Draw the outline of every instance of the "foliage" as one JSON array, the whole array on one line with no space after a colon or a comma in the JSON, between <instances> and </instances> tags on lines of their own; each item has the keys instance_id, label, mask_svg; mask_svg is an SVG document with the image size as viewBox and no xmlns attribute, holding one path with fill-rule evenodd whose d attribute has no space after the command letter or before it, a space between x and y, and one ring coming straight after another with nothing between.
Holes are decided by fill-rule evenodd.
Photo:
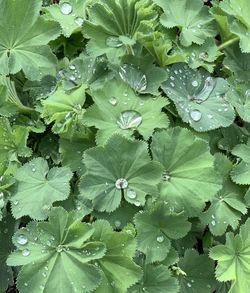
<instances>
[{"instance_id":1,"label":"foliage","mask_svg":"<svg viewBox=\"0 0 250 293\"><path fill-rule=\"evenodd\" d=\"M41 293L219 293L246 293L250 291L249 241L250 169L250 20L249 15L250 5L248 0L53 0L0 0L0 288L0 292Z\"/></svg>"}]
</instances>

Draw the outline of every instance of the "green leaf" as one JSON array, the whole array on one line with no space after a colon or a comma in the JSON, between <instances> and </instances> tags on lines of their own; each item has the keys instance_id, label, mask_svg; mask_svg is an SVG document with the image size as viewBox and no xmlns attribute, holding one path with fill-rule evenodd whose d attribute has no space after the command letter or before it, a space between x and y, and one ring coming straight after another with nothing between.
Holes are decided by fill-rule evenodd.
<instances>
[{"instance_id":1,"label":"green leaf","mask_svg":"<svg viewBox=\"0 0 250 293\"><path fill-rule=\"evenodd\" d=\"M165 113L161 113L161 109L169 103L165 98L161 97L152 98L152 97L148 95L140 96L136 95L133 90L129 88L126 84L117 80L108 81L102 88L93 89L91 93L95 104L88 109L84 117L84 121L89 126L94 126L99 129L97 133L97 140L98 144L102 144L108 140L114 133L120 134L127 137L131 137L136 130L147 140L152 134L155 128L168 128L168 118ZM154 119L154 123L152 123L152 119Z\"/></svg>"},{"instance_id":2,"label":"green leaf","mask_svg":"<svg viewBox=\"0 0 250 293\"><path fill-rule=\"evenodd\" d=\"M14 74L22 70L27 78L31 80L37 80L48 74L55 75L56 58L47 44L59 36L60 32L59 26L55 23L45 21L39 14L42 0L33 1L27 0L10 0L6 2L2 0L0 6L1 4L0 20L1 18L0 29L0 73L4 75Z\"/></svg>"},{"instance_id":3,"label":"green leaf","mask_svg":"<svg viewBox=\"0 0 250 293\"><path fill-rule=\"evenodd\" d=\"M94 228L89 224L81 222L82 215L74 211L67 213L62 207L51 210L48 222L30 222L26 228L22 228L17 231L12 240L18 249L10 255L7 261L8 266L18 266L22 265L22 268L18 275L17 284L18 289L23 293L44 292L50 292L54 291L58 293L73 292L90 292L97 288L101 281L101 271L96 267L88 262L102 258L105 254L106 248L103 242L89 240L94 232Z\"/></svg>"},{"instance_id":4,"label":"green leaf","mask_svg":"<svg viewBox=\"0 0 250 293\"><path fill-rule=\"evenodd\" d=\"M138 249L143 252L146 256L146 262L150 263L158 261L163 261L167 256L170 250L171 246L171 239L179 239L185 236L191 228L191 224L187 221L187 217L182 214L172 213L168 207L168 205L160 202L160 203L153 207L148 211L136 214L134 220L137 231L137 237Z\"/></svg>"},{"instance_id":5,"label":"green leaf","mask_svg":"<svg viewBox=\"0 0 250 293\"><path fill-rule=\"evenodd\" d=\"M219 78L213 78L204 70L193 70L182 64L177 64L172 66L169 72L169 79L161 86L171 100L174 102L178 112L183 121L189 123L197 132L212 130L221 127L226 127L233 123L235 115L233 107L228 102L226 98L226 94L228 90L228 85L225 79Z\"/></svg>"},{"instance_id":6,"label":"green leaf","mask_svg":"<svg viewBox=\"0 0 250 293\"><path fill-rule=\"evenodd\" d=\"M210 16L209 11L207 6L203 5L203 1L199 0L192 0L191 2L188 0L171 0L167 1L161 0L154 0L154 2L162 8L164 12L160 19L162 25L168 28L178 27L181 31L180 37L180 41L183 46L189 46L193 43L201 45L209 37L214 37L216 33L213 23L213 18Z\"/></svg>"},{"instance_id":7,"label":"green leaf","mask_svg":"<svg viewBox=\"0 0 250 293\"><path fill-rule=\"evenodd\" d=\"M234 236L232 232L226 233L226 241L225 245L218 245L212 248L210 252L210 257L218 262L216 269L216 278L221 282L232 281L232 283L229 293L242 293L250 291L249 273L250 269L249 265L249 261L250 250L249 252L250 242L249 232L250 226L250 220L248 219L245 224L241 226L239 234Z\"/></svg>"},{"instance_id":8,"label":"green leaf","mask_svg":"<svg viewBox=\"0 0 250 293\"><path fill-rule=\"evenodd\" d=\"M179 292L179 288L177 280L171 276L170 272L167 267L161 264L159 265L145 265L144 268L144 274L143 278L139 284L137 284L130 289L129 288L128 293L145 293L143 292L152 293L175 293Z\"/></svg>"},{"instance_id":9,"label":"green leaf","mask_svg":"<svg viewBox=\"0 0 250 293\"><path fill-rule=\"evenodd\" d=\"M43 11L46 13L44 17L48 20L53 20L59 23L62 29L63 34L67 37L68 37L74 32L80 30L83 24L85 17L85 0L84 1L80 0L68 0L64 2L62 2L59 4L54 4L44 8Z\"/></svg>"},{"instance_id":10,"label":"green leaf","mask_svg":"<svg viewBox=\"0 0 250 293\"><path fill-rule=\"evenodd\" d=\"M105 243L107 250L105 256L95 262L102 271L102 282L95 292L96 293L126 293L128 288L133 285L141 278L142 272L140 267L133 262L132 257L134 256L136 245L134 238L134 231L130 231L129 229L125 229L121 232L113 232L112 228L108 222L103 220L99 220L94 223L95 231L92 237L93 241L100 241Z\"/></svg>"},{"instance_id":11,"label":"green leaf","mask_svg":"<svg viewBox=\"0 0 250 293\"><path fill-rule=\"evenodd\" d=\"M131 1L120 0L116 1L108 0L104 2L96 1L89 7L89 19L84 24L83 28L84 36L90 39L87 48L88 53L94 57L106 54L111 63L118 63L119 58L127 52L133 51L133 46L136 42L140 33L147 34L152 32L156 24L157 13L154 9L154 6L150 0L129 0Z\"/></svg>"},{"instance_id":12,"label":"green leaf","mask_svg":"<svg viewBox=\"0 0 250 293\"><path fill-rule=\"evenodd\" d=\"M138 207L145 204L145 196L148 194L156 196L158 194L157 185L159 182L162 171L162 167L157 162L151 161L148 153L147 146L143 141L131 141L119 135L113 135L104 146L98 146L86 151L84 157L84 163L88 172L82 178L79 186L82 198L93 200L94 208L99 211L113 212L120 204L122 197L128 202Z\"/></svg>"},{"instance_id":13,"label":"green leaf","mask_svg":"<svg viewBox=\"0 0 250 293\"><path fill-rule=\"evenodd\" d=\"M5 289L6 291L9 284L10 286L13 282L13 276L12 269L6 265L6 261L8 256L11 252L13 248L12 239L11 239L14 232L15 221L11 215L7 215L1 222L0 220L0 237L1 241L0 250L0 292L5 292Z\"/></svg>"},{"instance_id":14,"label":"green leaf","mask_svg":"<svg viewBox=\"0 0 250 293\"><path fill-rule=\"evenodd\" d=\"M82 86L74 90L68 92L64 91L63 87L61 86L50 96L45 100L42 101L42 117L45 118L47 124L55 122L52 128L54 133L71 133L72 137L76 130L81 127L83 116L85 112L85 109L83 109L83 105L85 102L85 94L86 86L82 84Z\"/></svg>"},{"instance_id":15,"label":"green leaf","mask_svg":"<svg viewBox=\"0 0 250 293\"><path fill-rule=\"evenodd\" d=\"M231 32L239 36L240 40L240 45L242 52L249 53L250 53L250 46L249 42L250 30L250 17L248 12L250 9L250 4L248 0L224 0L224 1L220 3L220 8L229 15L234 17L234 20L229 22L229 26L231 30Z\"/></svg>"},{"instance_id":16,"label":"green leaf","mask_svg":"<svg viewBox=\"0 0 250 293\"><path fill-rule=\"evenodd\" d=\"M159 186L160 190L161 198L169 204L170 206L178 211L184 210L188 216L193 217L204 209L206 201L211 200L221 187L221 181L214 169L214 159L209 151L209 147L206 141L200 139L193 134L188 130L177 127L168 130L156 133L153 136L152 148L151 149L154 160L159 161L164 167L163 179Z\"/></svg>"},{"instance_id":17,"label":"green leaf","mask_svg":"<svg viewBox=\"0 0 250 293\"><path fill-rule=\"evenodd\" d=\"M53 202L66 199L70 192L69 182L72 176L70 169L66 167L54 167L49 170L47 161L42 158L36 158L27 163L17 170L17 171L14 175L17 181L17 185L15 193L11 198L12 206L12 212L15 218L19 218L25 215L29 215L31 218L41 220L47 218L49 209L50 209Z\"/></svg>"},{"instance_id":18,"label":"green leaf","mask_svg":"<svg viewBox=\"0 0 250 293\"><path fill-rule=\"evenodd\" d=\"M186 275L179 275L179 279L181 287L180 293L190 293L188 292L197 293L195 292L209 293L213 292L215 286L215 282L213 274L214 266L214 262L207 257L209 256L203 255L199 255L197 251L189 249L185 251L184 257L180 259L178 265L182 271L186 273Z\"/></svg>"}]
</instances>

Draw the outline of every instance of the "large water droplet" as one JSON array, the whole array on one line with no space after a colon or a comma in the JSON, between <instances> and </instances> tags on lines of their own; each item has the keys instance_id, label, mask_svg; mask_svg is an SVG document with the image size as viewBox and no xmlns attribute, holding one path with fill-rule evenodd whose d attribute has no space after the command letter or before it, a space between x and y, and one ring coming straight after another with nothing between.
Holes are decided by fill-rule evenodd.
<instances>
[{"instance_id":1,"label":"large water droplet","mask_svg":"<svg viewBox=\"0 0 250 293\"><path fill-rule=\"evenodd\" d=\"M111 97L109 100L109 103L114 106L117 104L117 99L115 97Z\"/></svg>"},{"instance_id":2,"label":"large water droplet","mask_svg":"<svg viewBox=\"0 0 250 293\"><path fill-rule=\"evenodd\" d=\"M134 89L139 92L145 91L147 87L147 80L146 75L141 72L140 69L131 64L124 64L120 67L119 71L119 74L122 80L128 84Z\"/></svg>"},{"instance_id":3,"label":"large water droplet","mask_svg":"<svg viewBox=\"0 0 250 293\"><path fill-rule=\"evenodd\" d=\"M137 195L135 190L131 189L129 189L127 193L127 196L131 199L135 199Z\"/></svg>"},{"instance_id":4,"label":"large water droplet","mask_svg":"<svg viewBox=\"0 0 250 293\"><path fill-rule=\"evenodd\" d=\"M200 121L201 117L202 117L202 113L197 109L195 109L191 111L190 114L191 119L196 122Z\"/></svg>"},{"instance_id":5,"label":"large water droplet","mask_svg":"<svg viewBox=\"0 0 250 293\"><path fill-rule=\"evenodd\" d=\"M195 79L192 83L193 88L194 87L197 87L198 85L198 83Z\"/></svg>"},{"instance_id":6,"label":"large water droplet","mask_svg":"<svg viewBox=\"0 0 250 293\"><path fill-rule=\"evenodd\" d=\"M22 234L19 234L16 239L17 243L21 245L24 245L28 243L28 240L26 236Z\"/></svg>"},{"instance_id":7,"label":"large water droplet","mask_svg":"<svg viewBox=\"0 0 250 293\"><path fill-rule=\"evenodd\" d=\"M84 21L85 20L81 17L76 17L74 21L75 21L75 22L78 26L82 26L82 25Z\"/></svg>"},{"instance_id":8,"label":"large water droplet","mask_svg":"<svg viewBox=\"0 0 250 293\"><path fill-rule=\"evenodd\" d=\"M125 111L120 114L120 116L117 121L118 126L122 129L126 129L135 128L139 126L142 122L142 116L138 112L131 110L127 111Z\"/></svg>"},{"instance_id":9,"label":"large water droplet","mask_svg":"<svg viewBox=\"0 0 250 293\"><path fill-rule=\"evenodd\" d=\"M25 249L22 251L22 255L25 256L25 257L30 255L30 253L29 249Z\"/></svg>"},{"instance_id":10,"label":"large water droplet","mask_svg":"<svg viewBox=\"0 0 250 293\"><path fill-rule=\"evenodd\" d=\"M65 15L68 15L72 12L73 8L71 4L67 2L63 2L60 7L61 13Z\"/></svg>"},{"instance_id":11,"label":"large water droplet","mask_svg":"<svg viewBox=\"0 0 250 293\"><path fill-rule=\"evenodd\" d=\"M164 237L162 235L157 237L157 242L162 243L164 241Z\"/></svg>"},{"instance_id":12,"label":"large water droplet","mask_svg":"<svg viewBox=\"0 0 250 293\"><path fill-rule=\"evenodd\" d=\"M122 46L124 44L118 39L120 38L113 36L111 36L107 38L106 41L106 45L109 47L114 48L118 48Z\"/></svg>"},{"instance_id":13,"label":"large water droplet","mask_svg":"<svg viewBox=\"0 0 250 293\"><path fill-rule=\"evenodd\" d=\"M120 178L116 180L115 185L117 189L124 189L128 187L128 182L127 180L123 178Z\"/></svg>"}]
</instances>

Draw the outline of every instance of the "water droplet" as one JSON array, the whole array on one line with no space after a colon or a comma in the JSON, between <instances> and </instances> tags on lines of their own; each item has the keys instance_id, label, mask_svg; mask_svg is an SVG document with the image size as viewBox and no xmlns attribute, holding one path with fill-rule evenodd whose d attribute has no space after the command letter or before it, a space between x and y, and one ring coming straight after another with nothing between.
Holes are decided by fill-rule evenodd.
<instances>
[{"instance_id":1,"label":"water droplet","mask_svg":"<svg viewBox=\"0 0 250 293\"><path fill-rule=\"evenodd\" d=\"M215 220L212 220L211 222L212 226L215 226L216 224Z\"/></svg>"},{"instance_id":2,"label":"water droplet","mask_svg":"<svg viewBox=\"0 0 250 293\"><path fill-rule=\"evenodd\" d=\"M129 189L127 193L127 196L131 199L135 199L137 195L135 190L131 189Z\"/></svg>"},{"instance_id":3,"label":"water droplet","mask_svg":"<svg viewBox=\"0 0 250 293\"><path fill-rule=\"evenodd\" d=\"M170 180L170 176L168 172L166 171L164 171L162 175L163 182L164 181L169 181Z\"/></svg>"},{"instance_id":4,"label":"water droplet","mask_svg":"<svg viewBox=\"0 0 250 293\"><path fill-rule=\"evenodd\" d=\"M117 189L124 189L128 187L128 182L127 180L123 178L120 178L116 180L115 185Z\"/></svg>"},{"instance_id":5,"label":"water droplet","mask_svg":"<svg viewBox=\"0 0 250 293\"><path fill-rule=\"evenodd\" d=\"M18 235L16 240L18 244L23 245L27 244L28 242L28 240L26 236L22 234L20 234Z\"/></svg>"},{"instance_id":6,"label":"water droplet","mask_svg":"<svg viewBox=\"0 0 250 293\"><path fill-rule=\"evenodd\" d=\"M68 15L72 12L73 8L71 4L67 2L63 2L60 7L61 13L65 15Z\"/></svg>"},{"instance_id":7,"label":"water droplet","mask_svg":"<svg viewBox=\"0 0 250 293\"><path fill-rule=\"evenodd\" d=\"M201 52L199 55L199 59L207 59L209 55L208 54L207 52Z\"/></svg>"},{"instance_id":8,"label":"water droplet","mask_svg":"<svg viewBox=\"0 0 250 293\"><path fill-rule=\"evenodd\" d=\"M157 238L157 242L162 243L164 241L164 237L162 236L158 236Z\"/></svg>"},{"instance_id":9,"label":"water droplet","mask_svg":"<svg viewBox=\"0 0 250 293\"><path fill-rule=\"evenodd\" d=\"M175 84L172 82L170 82L170 85L173 87L175 87Z\"/></svg>"},{"instance_id":10,"label":"water droplet","mask_svg":"<svg viewBox=\"0 0 250 293\"><path fill-rule=\"evenodd\" d=\"M115 223L115 227L118 228L121 226L121 222L118 220L116 220Z\"/></svg>"},{"instance_id":11,"label":"water droplet","mask_svg":"<svg viewBox=\"0 0 250 293\"><path fill-rule=\"evenodd\" d=\"M117 104L117 99L115 97L111 97L109 100L109 103L114 106Z\"/></svg>"},{"instance_id":12,"label":"water droplet","mask_svg":"<svg viewBox=\"0 0 250 293\"><path fill-rule=\"evenodd\" d=\"M191 111L190 114L191 119L196 122L200 121L201 117L202 117L202 113L197 109L195 109Z\"/></svg>"},{"instance_id":13,"label":"water droplet","mask_svg":"<svg viewBox=\"0 0 250 293\"><path fill-rule=\"evenodd\" d=\"M190 288L193 286L189 283L187 283L187 286Z\"/></svg>"},{"instance_id":14,"label":"water droplet","mask_svg":"<svg viewBox=\"0 0 250 293\"><path fill-rule=\"evenodd\" d=\"M195 79L192 83L193 88L194 87L197 87L198 85L198 83Z\"/></svg>"},{"instance_id":15,"label":"water droplet","mask_svg":"<svg viewBox=\"0 0 250 293\"><path fill-rule=\"evenodd\" d=\"M18 205L19 201L15 200L13 203L15 206Z\"/></svg>"},{"instance_id":16,"label":"water droplet","mask_svg":"<svg viewBox=\"0 0 250 293\"><path fill-rule=\"evenodd\" d=\"M25 282L24 285L26 288L28 285L28 283Z\"/></svg>"},{"instance_id":17,"label":"water droplet","mask_svg":"<svg viewBox=\"0 0 250 293\"><path fill-rule=\"evenodd\" d=\"M111 36L109 36L106 40L106 45L109 47L114 48L118 48L122 46L123 44L119 39L119 37Z\"/></svg>"},{"instance_id":18,"label":"water droplet","mask_svg":"<svg viewBox=\"0 0 250 293\"><path fill-rule=\"evenodd\" d=\"M22 255L25 256L25 257L30 255L30 253L29 249L25 249L22 251Z\"/></svg>"},{"instance_id":19,"label":"water droplet","mask_svg":"<svg viewBox=\"0 0 250 293\"><path fill-rule=\"evenodd\" d=\"M76 68L74 64L70 64L72 65L69 65L69 69L71 70L75 70Z\"/></svg>"},{"instance_id":20,"label":"water droplet","mask_svg":"<svg viewBox=\"0 0 250 293\"><path fill-rule=\"evenodd\" d=\"M140 207L141 205L142 204L138 201L135 201L134 204L135 206Z\"/></svg>"},{"instance_id":21,"label":"water droplet","mask_svg":"<svg viewBox=\"0 0 250 293\"><path fill-rule=\"evenodd\" d=\"M122 129L124 129L137 128L142 122L142 116L138 112L131 110L127 111L125 111L120 114L120 116L117 121L118 126Z\"/></svg>"},{"instance_id":22,"label":"water droplet","mask_svg":"<svg viewBox=\"0 0 250 293\"><path fill-rule=\"evenodd\" d=\"M77 78L73 75L72 74L69 78L70 81L75 81L76 79Z\"/></svg>"},{"instance_id":23,"label":"water droplet","mask_svg":"<svg viewBox=\"0 0 250 293\"><path fill-rule=\"evenodd\" d=\"M206 116L210 119L214 118L213 117L213 115L209 114Z\"/></svg>"},{"instance_id":24,"label":"water droplet","mask_svg":"<svg viewBox=\"0 0 250 293\"><path fill-rule=\"evenodd\" d=\"M147 86L147 80L146 75L141 72L138 68L131 64L123 64L121 67L120 65L119 74L122 80L128 84L136 91L141 92L146 90Z\"/></svg>"},{"instance_id":25,"label":"water droplet","mask_svg":"<svg viewBox=\"0 0 250 293\"><path fill-rule=\"evenodd\" d=\"M82 26L82 25L84 21L85 20L81 17L76 17L74 21L78 26Z\"/></svg>"}]
</instances>

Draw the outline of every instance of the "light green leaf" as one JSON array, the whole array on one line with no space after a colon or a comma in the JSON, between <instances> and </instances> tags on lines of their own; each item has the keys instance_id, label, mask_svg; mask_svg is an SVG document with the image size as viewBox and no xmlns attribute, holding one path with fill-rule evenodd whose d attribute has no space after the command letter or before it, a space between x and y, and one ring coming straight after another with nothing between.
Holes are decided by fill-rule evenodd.
<instances>
[{"instance_id":1,"label":"light green leaf","mask_svg":"<svg viewBox=\"0 0 250 293\"><path fill-rule=\"evenodd\" d=\"M179 292L179 288L177 280L171 276L170 272L167 267L161 264L159 265L145 265L144 268L144 275L142 280L137 284L130 289L129 288L128 293L145 293L143 292L152 293L175 293Z\"/></svg>"},{"instance_id":2,"label":"light green leaf","mask_svg":"<svg viewBox=\"0 0 250 293\"><path fill-rule=\"evenodd\" d=\"M206 38L215 36L216 32L213 23L213 18L210 16L208 7L203 4L203 1L199 0L171 0L167 1L161 0L154 0L154 2L162 8L164 12L160 19L161 24L168 28L178 27L181 30L180 39L181 44L185 46L189 46L193 43L199 44L199 45L203 44Z\"/></svg>"},{"instance_id":3,"label":"light green leaf","mask_svg":"<svg viewBox=\"0 0 250 293\"><path fill-rule=\"evenodd\" d=\"M82 178L79 187L83 198L92 199L95 210L111 212L115 210L120 204L122 196L128 202L138 207L144 205L146 195L149 194L155 196L158 194L157 185L159 183L162 170L160 164L151 160L148 153L147 145L141 141L131 141L119 135L113 135L104 146L99 146L86 150L84 157L84 163L88 172Z\"/></svg>"},{"instance_id":4,"label":"light green leaf","mask_svg":"<svg viewBox=\"0 0 250 293\"><path fill-rule=\"evenodd\" d=\"M111 0L104 1L95 1L89 8L89 19L84 24L83 28L84 36L90 39L87 48L88 53L94 57L106 54L111 63L118 63L119 58L127 52L133 52L133 46L137 41L139 33L147 34L152 32L156 24L157 13L154 9L154 6L150 0L139 0L141 1L133 0L128 1L126 0L119 0L115 1Z\"/></svg>"},{"instance_id":5,"label":"light green leaf","mask_svg":"<svg viewBox=\"0 0 250 293\"><path fill-rule=\"evenodd\" d=\"M84 121L89 126L94 126L98 128L97 139L98 144L102 144L115 133L128 137L131 137L136 130L147 140L152 134L155 128L168 128L168 118L165 113L161 113L161 109L169 103L165 98L159 97L153 98L149 95L139 96L123 82L114 79L114 80L108 82L101 88L92 90L92 97L95 103L95 104L88 109L84 117ZM154 123L151 122L153 118Z\"/></svg>"},{"instance_id":6,"label":"light green leaf","mask_svg":"<svg viewBox=\"0 0 250 293\"><path fill-rule=\"evenodd\" d=\"M170 206L178 211L184 210L188 216L193 217L203 210L207 201L211 200L221 187L221 180L214 170L214 159L209 151L209 147L207 142L198 138L190 131L177 127L166 131L158 132L153 135L153 140L151 149L154 160L158 161L164 166L165 170L163 174L163 179L159 186L161 198L169 204Z\"/></svg>"},{"instance_id":7,"label":"light green leaf","mask_svg":"<svg viewBox=\"0 0 250 293\"><path fill-rule=\"evenodd\" d=\"M61 85L51 96L41 102L43 106L41 116L45 119L47 124L55 122L52 128L53 132L58 133L64 133L68 132L73 136L75 131L82 126L82 119L86 109L83 109L83 105L85 101L85 92L87 86L83 85L78 88L71 91L66 92Z\"/></svg>"},{"instance_id":8,"label":"light green leaf","mask_svg":"<svg viewBox=\"0 0 250 293\"><path fill-rule=\"evenodd\" d=\"M135 284L141 277L142 273L141 268L133 262L132 256L134 256L136 245L134 238L135 231L130 231L129 229L125 229L121 232L113 232L112 228L108 222L103 220L99 220L94 223L95 231L92 237L93 241L100 241L105 243L107 250L105 256L101 259L97 260L96 264L102 271L102 282L95 292L96 293L126 293L128 288Z\"/></svg>"},{"instance_id":9,"label":"light green leaf","mask_svg":"<svg viewBox=\"0 0 250 293\"><path fill-rule=\"evenodd\" d=\"M138 249L143 252L146 256L146 262L150 263L158 261L163 261L167 256L170 250L171 246L171 239L179 239L185 236L191 228L191 224L187 221L187 217L182 214L172 213L168 207L168 205L160 202L160 203L153 207L148 211L141 213L136 214L134 220L137 231L137 237Z\"/></svg>"},{"instance_id":10,"label":"light green leaf","mask_svg":"<svg viewBox=\"0 0 250 293\"><path fill-rule=\"evenodd\" d=\"M242 52L249 53L250 53L250 45L249 41L250 33L250 18L249 14L250 8L250 2L247 0L224 0L224 1L220 3L220 8L229 15L234 17L234 20L229 22L229 26L231 30L231 32L239 36L240 40L240 45Z\"/></svg>"},{"instance_id":11,"label":"light green leaf","mask_svg":"<svg viewBox=\"0 0 250 293\"><path fill-rule=\"evenodd\" d=\"M197 132L212 130L221 127L226 127L233 123L235 115L233 107L228 102L226 98L226 94L228 90L228 85L225 79L219 78L213 78L204 70L193 70L188 68L187 66L180 63L172 66L169 72L169 79L161 86L171 100L174 102L178 112L183 121L189 123Z\"/></svg>"},{"instance_id":12,"label":"light green leaf","mask_svg":"<svg viewBox=\"0 0 250 293\"><path fill-rule=\"evenodd\" d=\"M54 167L49 170L47 161L42 158L36 158L27 163L17 170L17 171L14 175L17 181L17 185L15 193L11 198L12 206L12 212L15 218L19 218L25 215L29 215L31 218L41 220L47 218L49 209L50 209L53 202L63 200L69 196L70 190L69 182L72 176L70 169L66 167Z\"/></svg>"},{"instance_id":13,"label":"light green leaf","mask_svg":"<svg viewBox=\"0 0 250 293\"><path fill-rule=\"evenodd\" d=\"M249 254L250 256L250 239L249 235L250 223L249 219L241 226L239 234L234 236L232 232L226 233L226 241L225 245L218 245L212 248L210 252L210 257L218 262L216 269L216 278L221 282L232 281L232 285L228 293L244 293L250 291L249 273L250 269L249 265L250 261Z\"/></svg>"},{"instance_id":14,"label":"light green leaf","mask_svg":"<svg viewBox=\"0 0 250 293\"><path fill-rule=\"evenodd\" d=\"M184 257L180 259L178 265L182 271L186 273L186 275L179 275L179 279L181 287L180 293L195 293L199 292L206 293L212 293L215 286L215 280L213 275L214 267L214 262L209 259L207 255L199 255L197 251L189 249L185 251Z\"/></svg>"},{"instance_id":15,"label":"light green leaf","mask_svg":"<svg viewBox=\"0 0 250 293\"><path fill-rule=\"evenodd\" d=\"M59 23L62 29L63 34L67 37L70 37L71 34L76 31L80 30L84 22L85 16L85 0L69 0L65 1L61 1L60 4L54 4L44 8L43 10L46 14L44 16L45 19L49 20L53 20Z\"/></svg>"},{"instance_id":16,"label":"light green leaf","mask_svg":"<svg viewBox=\"0 0 250 293\"><path fill-rule=\"evenodd\" d=\"M45 21L39 14L42 1L40 0L35 1L25 0L11 0L5 1L0 1L1 9L0 16L1 20L0 27L0 73L4 75L14 74L22 70L27 78L31 80L37 80L48 74L55 75L56 58L47 44L58 37L60 33L60 29L57 23Z\"/></svg>"},{"instance_id":17,"label":"light green leaf","mask_svg":"<svg viewBox=\"0 0 250 293\"><path fill-rule=\"evenodd\" d=\"M13 241L18 249L10 255L7 261L8 266L18 266L22 265L22 268L18 275L17 284L18 289L23 293L46 292L55 292L59 293L72 292L80 292L85 293L90 292L97 288L101 281L101 272L97 267L88 263L94 260L101 258L105 255L106 248L103 242L89 240L94 232L94 228L89 224L81 222L82 214L74 211L68 213L61 207L52 209L48 222L30 222L26 228L19 229L13 237Z\"/></svg>"}]
</instances>

